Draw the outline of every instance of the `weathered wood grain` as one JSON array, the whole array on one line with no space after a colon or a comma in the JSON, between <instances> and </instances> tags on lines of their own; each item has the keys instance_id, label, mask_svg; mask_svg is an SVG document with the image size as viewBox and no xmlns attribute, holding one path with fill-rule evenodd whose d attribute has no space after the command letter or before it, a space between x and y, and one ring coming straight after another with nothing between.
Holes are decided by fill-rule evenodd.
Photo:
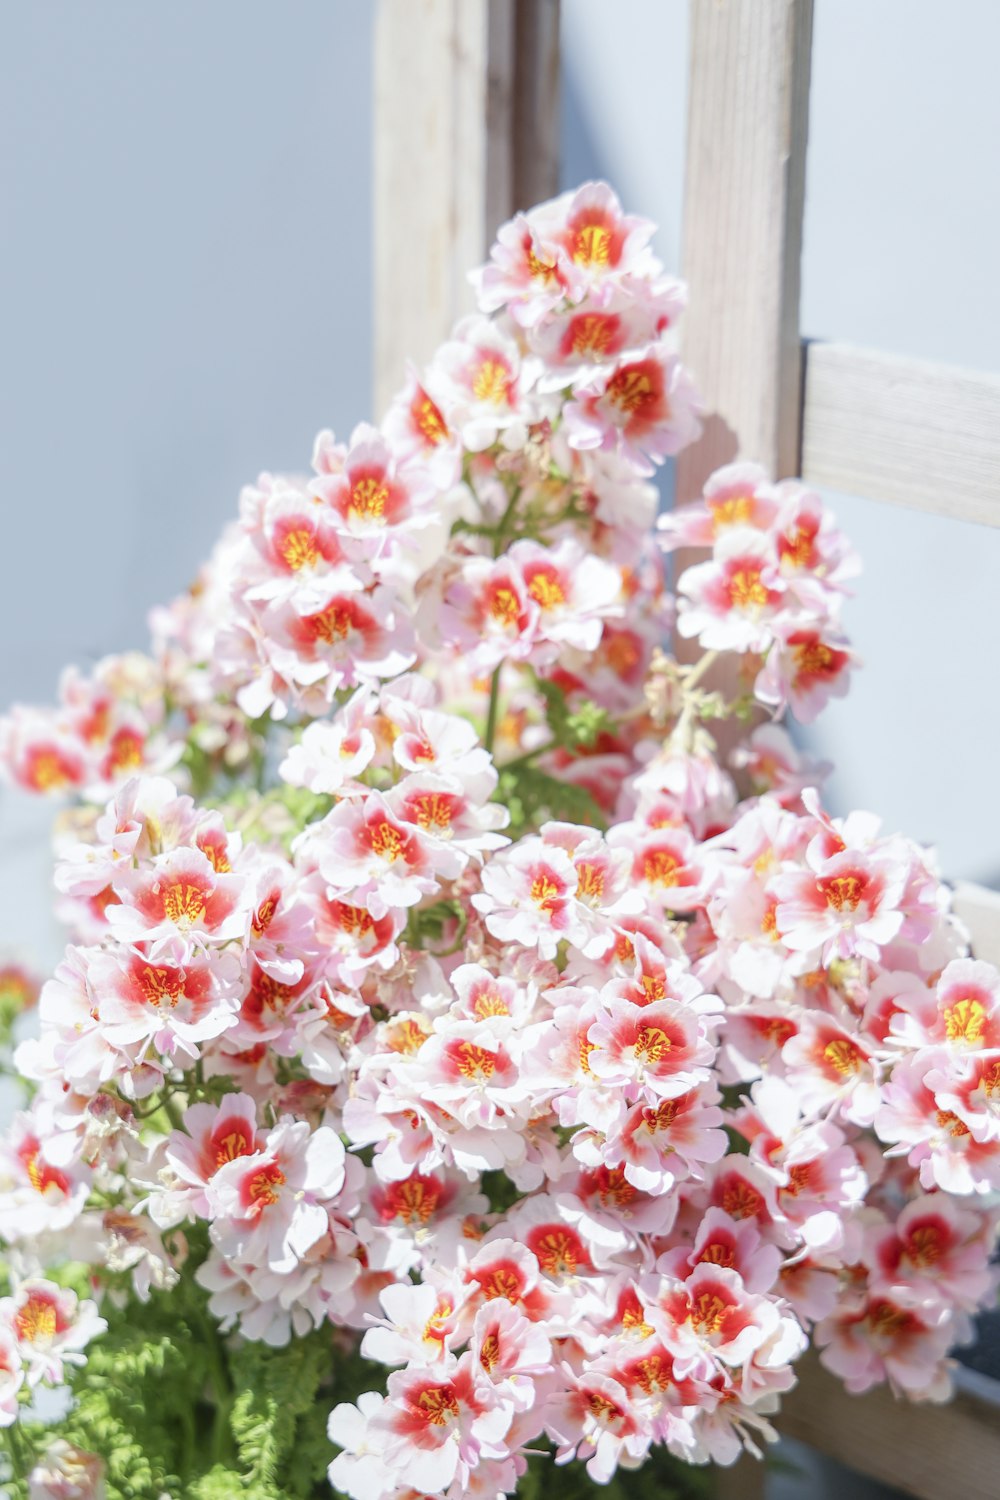
<instances>
[{"instance_id":1,"label":"weathered wood grain","mask_svg":"<svg viewBox=\"0 0 1000 1500\"><path fill-rule=\"evenodd\" d=\"M1000 376L896 357L840 344L815 342L806 347L802 463L803 478L813 484L983 524L1000 525Z\"/></svg>"},{"instance_id":2,"label":"weathered wood grain","mask_svg":"<svg viewBox=\"0 0 1000 1500\"><path fill-rule=\"evenodd\" d=\"M425 363L459 316L473 308L466 274L483 261L495 229L518 207L526 207L556 191L558 167L559 0L377 0L375 52L374 188L375 206L375 407L379 416L403 380L407 358Z\"/></svg>"},{"instance_id":3,"label":"weathered wood grain","mask_svg":"<svg viewBox=\"0 0 1000 1500\"><path fill-rule=\"evenodd\" d=\"M709 472L738 455L760 461L775 478L793 475L798 469L800 421L800 375L799 290L813 0L691 0L690 81L682 259L691 294L683 335L683 354L705 399L707 416L703 438L678 458L678 501L696 499Z\"/></svg>"},{"instance_id":4,"label":"weathered wood grain","mask_svg":"<svg viewBox=\"0 0 1000 1500\"><path fill-rule=\"evenodd\" d=\"M919 1500L998 1500L1000 1467L1000 1404L989 1398L990 1382L965 1382L952 1402L946 1406L914 1405L898 1399L884 1386L858 1397L849 1395L835 1377L823 1369L813 1352L802 1360L800 1384L783 1399L780 1430L860 1472L894 1486Z\"/></svg>"}]
</instances>

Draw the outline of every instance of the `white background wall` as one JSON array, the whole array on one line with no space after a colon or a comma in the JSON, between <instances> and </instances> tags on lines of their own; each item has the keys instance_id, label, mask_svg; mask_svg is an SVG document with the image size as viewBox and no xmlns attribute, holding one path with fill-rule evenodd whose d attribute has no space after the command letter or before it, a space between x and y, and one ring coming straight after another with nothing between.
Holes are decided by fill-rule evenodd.
<instances>
[{"instance_id":1,"label":"white background wall","mask_svg":"<svg viewBox=\"0 0 1000 1500\"><path fill-rule=\"evenodd\" d=\"M280 9L258 0L103 2L86 8L52 3L4 7L0 17L0 504L4 586L0 590L0 701L50 698L61 665L143 642L145 610L185 586L235 501L239 485L262 468L303 466L318 426L346 432L370 407L370 7L343 0L304 0ZM802 310L804 332L961 364L1000 369L999 201L995 185L1000 118L1000 5L990 0L817 0ZM993 678L1000 651L1000 531L909 514L858 498L833 498L867 565L848 623L867 664L848 703L830 708L813 735L839 764L833 801L876 808L890 824L936 844L951 876L1000 878L1000 781L994 770L1000 723ZM660 221L663 258L678 266L687 56L687 0L565 0L567 184L598 171L611 177L628 206ZM37 807L5 794L0 799L0 942L49 947L45 856Z\"/></svg>"}]
</instances>

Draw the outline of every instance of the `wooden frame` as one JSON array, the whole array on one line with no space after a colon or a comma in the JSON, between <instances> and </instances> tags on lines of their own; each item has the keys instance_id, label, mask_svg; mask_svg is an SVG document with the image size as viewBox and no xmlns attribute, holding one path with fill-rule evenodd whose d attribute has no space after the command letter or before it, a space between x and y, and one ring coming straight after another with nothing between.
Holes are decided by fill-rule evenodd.
<instances>
[{"instance_id":1,"label":"wooden frame","mask_svg":"<svg viewBox=\"0 0 1000 1500\"><path fill-rule=\"evenodd\" d=\"M968 521L1000 526L1000 377L898 358L832 343L800 343L799 286L813 0L691 0L691 55L683 268L691 291L684 350L707 402L705 436L677 462L677 498L693 499L710 470L742 454L761 461L777 478L801 473L807 482ZM466 306L464 272L482 259L495 227L514 210L553 194L558 184L558 0L378 0L376 47L376 342L378 409L402 380L404 357L425 358ZM948 1406L909 1406L884 1389L853 1398L809 1355L779 1420L779 1429L864 1474L892 1483L920 1500L995 1500L1000 1462L1000 1384L960 1369L958 1398ZM1000 893L960 885L954 900L977 953L1000 963ZM764 1495L766 1470L752 1459L719 1474L717 1493L726 1500L753 1500Z\"/></svg>"},{"instance_id":2,"label":"wooden frame","mask_svg":"<svg viewBox=\"0 0 1000 1500\"><path fill-rule=\"evenodd\" d=\"M554 195L558 184L559 91L559 0L377 0L375 31L375 127L374 156L376 412L381 415L391 395L403 384L407 359L426 362L460 315L473 309L466 273L484 259L494 231L518 207Z\"/></svg>"}]
</instances>

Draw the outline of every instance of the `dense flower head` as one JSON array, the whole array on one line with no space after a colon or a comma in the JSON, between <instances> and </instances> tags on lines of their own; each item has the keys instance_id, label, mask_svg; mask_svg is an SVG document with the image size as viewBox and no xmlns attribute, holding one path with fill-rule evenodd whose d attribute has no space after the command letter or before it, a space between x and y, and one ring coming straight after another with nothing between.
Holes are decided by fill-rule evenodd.
<instances>
[{"instance_id":1,"label":"dense flower head","mask_svg":"<svg viewBox=\"0 0 1000 1500\"><path fill-rule=\"evenodd\" d=\"M602 1484L663 1446L683 1461L729 1463L775 1436L768 1422L810 1342L852 1391L883 1381L911 1399L941 1399L949 1384L948 1353L992 1294L1000 1172L1000 975L971 954L929 853L866 814L832 817L817 790L828 768L797 749L780 718L808 720L846 686L855 660L840 617L857 560L818 495L742 461L713 474L699 500L655 521L654 466L697 434L699 404L673 344L685 291L655 260L649 223L625 213L608 186L593 183L512 219L474 280L478 304L424 369L413 369L382 424L316 438L311 475L258 477L192 593L155 615L153 657L119 657L64 678L58 710L15 709L0 728L0 761L22 788L77 796L58 833L56 883L70 946L38 998L39 1031L14 1054L32 1095L0 1141L0 1233L15 1273L0 1306L0 1425L12 1423L37 1383L85 1379L83 1347L126 1309L135 1321L154 1297L191 1297L219 1362L249 1343L280 1351L325 1338L332 1373L351 1350L387 1368L381 1390L330 1389L331 1483L357 1500L511 1494L540 1442ZM36 1456L32 1494L99 1493L103 1459L58 1436ZM743 729L727 757L709 730L721 716ZM91 1298L58 1280L68 1262L87 1267ZM682 663L667 652L673 625L702 655ZM717 656L729 657L736 698L712 686ZM696 551L669 589L663 552Z\"/></svg>"}]
</instances>

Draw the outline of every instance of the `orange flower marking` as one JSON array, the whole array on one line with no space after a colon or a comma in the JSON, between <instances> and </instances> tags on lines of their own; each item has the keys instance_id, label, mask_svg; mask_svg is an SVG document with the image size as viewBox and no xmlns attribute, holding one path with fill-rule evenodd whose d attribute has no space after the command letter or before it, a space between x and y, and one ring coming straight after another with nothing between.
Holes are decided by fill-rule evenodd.
<instances>
[{"instance_id":1,"label":"orange flower marking","mask_svg":"<svg viewBox=\"0 0 1000 1500\"><path fill-rule=\"evenodd\" d=\"M846 1077L853 1075L860 1071L865 1061L864 1053L854 1042L845 1037L838 1037L825 1044L822 1053L823 1060L840 1075Z\"/></svg>"},{"instance_id":2,"label":"orange flower marking","mask_svg":"<svg viewBox=\"0 0 1000 1500\"><path fill-rule=\"evenodd\" d=\"M481 362L472 380L472 393L478 401L495 405L500 405L510 401L511 373L506 363L498 359L485 357Z\"/></svg>"},{"instance_id":3,"label":"orange flower marking","mask_svg":"<svg viewBox=\"0 0 1000 1500\"><path fill-rule=\"evenodd\" d=\"M481 1283L484 1296L489 1300L501 1298L515 1304L520 1299L522 1284L520 1277L512 1270L506 1267L498 1266L491 1271L486 1279Z\"/></svg>"},{"instance_id":4,"label":"orange flower marking","mask_svg":"<svg viewBox=\"0 0 1000 1500\"><path fill-rule=\"evenodd\" d=\"M680 1112L681 1100L672 1099L663 1101L657 1106L644 1109L642 1116L644 1124L649 1133L654 1134L671 1128L675 1122Z\"/></svg>"},{"instance_id":5,"label":"orange flower marking","mask_svg":"<svg viewBox=\"0 0 1000 1500\"><path fill-rule=\"evenodd\" d=\"M272 894L263 900L258 907L252 920L252 929L256 937L262 936L269 926L274 917L280 897L276 894Z\"/></svg>"},{"instance_id":6,"label":"orange flower marking","mask_svg":"<svg viewBox=\"0 0 1000 1500\"><path fill-rule=\"evenodd\" d=\"M571 254L575 263L585 265L607 265L610 261L612 241L612 233L607 225L599 221L589 222L584 221L573 230Z\"/></svg>"},{"instance_id":7,"label":"orange flower marking","mask_svg":"<svg viewBox=\"0 0 1000 1500\"><path fill-rule=\"evenodd\" d=\"M93 713L80 730L83 738L90 744L102 743L108 735L110 716L110 709L108 703L102 703L97 705Z\"/></svg>"},{"instance_id":8,"label":"orange flower marking","mask_svg":"<svg viewBox=\"0 0 1000 1500\"><path fill-rule=\"evenodd\" d=\"M427 1223L435 1214L441 1198L441 1188L434 1180L416 1176L390 1185L386 1191L386 1202L394 1210L392 1217L400 1220L407 1225Z\"/></svg>"},{"instance_id":9,"label":"orange flower marking","mask_svg":"<svg viewBox=\"0 0 1000 1500\"><path fill-rule=\"evenodd\" d=\"M847 874L823 878L817 882L819 890L828 906L837 911L856 910L863 899L866 881L859 874Z\"/></svg>"},{"instance_id":10,"label":"orange flower marking","mask_svg":"<svg viewBox=\"0 0 1000 1500\"><path fill-rule=\"evenodd\" d=\"M204 917L207 905L207 899L203 890L196 885L182 881L176 881L166 887L162 897L164 913L169 920L179 924L199 921Z\"/></svg>"},{"instance_id":11,"label":"orange flower marking","mask_svg":"<svg viewBox=\"0 0 1000 1500\"><path fill-rule=\"evenodd\" d=\"M499 1333L495 1330L487 1335L480 1348L480 1362L483 1369L488 1373L492 1372L500 1360L501 1355Z\"/></svg>"},{"instance_id":12,"label":"orange flower marking","mask_svg":"<svg viewBox=\"0 0 1000 1500\"><path fill-rule=\"evenodd\" d=\"M703 1248L698 1258L699 1263L711 1264L728 1269L733 1269L735 1265L735 1252L732 1246L721 1241L709 1241Z\"/></svg>"},{"instance_id":13,"label":"orange flower marking","mask_svg":"<svg viewBox=\"0 0 1000 1500\"><path fill-rule=\"evenodd\" d=\"M280 554L291 572L298 572L304 568L313 566L321 559L315 536L311 530L303 527L291 530L286 534L279 547Z\"/></svg>"},{"instance_id":14,"label":"orange flower marking","mask_svg":"<svg viewBox=\"0 0 1000 1500\"><path fill-rule=\"evenodd\" d=\"M273 1163L258 1168L250 1177L247 1188L250 1200L251 1211L258 1214L278 1200L280 1187L286 1182L285 1175L277 1164Z\"/></svg>"},{"instance_id":15,"label":"orange flower marking","mask_svg":"<svg viewBox=\"0 0 1000 1500\"><path fill-rule=\"evenodd\" d=\"M528 592L544 612L566 603L566 593L554 571L538 570L533 573L528 583Z\"/></svg>"},{"instance_id":16,"label":"orange flower marking","mask_svg":"<svg viewBox=\"0 0 1000 1500\"><path fill-rule=\"evenodd\" d=\"M217 1141L215 1156L217 1168L240 1157L251 1154L253 1149L250 1141L242 1129L237 1127L232 1129Z\"/></svg>"},{"instance_id":17,"label":"orange flower marking","mask_svg":"<svg viewBox=\"0 0 1000 1500\"><path fill-rule=\"evenodd\" d=\"M884 1299L879 1299L872 1303L867 1312L867 1320L874 1334L887 1338L894 1338L901 1333L917 1325L914 1316Z\"/></svg>"},{"instance_id":18,"label":"orange flower marking","mask_svg":"<svg viewBox=\"0 0 1000 1500\"><path fill-rule=\"evenodd\" d=\"M14 1325L18 1341L35 1344L41 1343L55 1336L58 1326L57 1308L48 1298L32 1293L14 1317Z\"/></svg>"},{"instance_id":19,"label":"orange flower marking","mask_svg":"<svg viewBox=\"0 0 1000 1500\"><path fill-rule=\"evenodd\" d=\"M260 1015L267 1006L272 1012L283 1011L293 997L294 986L286 985L262 971L258 971L254 977L250 993L245 1004L247 1012Z\"/></svg>"},{"instance_id":20,"label":"orange flower marking","mask_svg":"<svg viewBox=\"0 0 1000 1500\"><path fill-rule=\"evenodd\" d=\"M630 1372L636 1384L649 1396L668 1389L673 1384L673 1373L672 1366L664 1356L659 1353L655 1353L638 1360L630 1367Z\"/></svg>"},{"instance_id":21,"label":"orange flower marking","mask_svg":"<svg viewBox=\"0 0 1000 1500\"><path fill-rule=\"evenodd\" d=\"M731 606L738 609L751 609L766 606L770 596L768 590L761 580L761 571L759 567L745 565L735 569L728 581L727 590Z\"/></svg>"},{"instance_id":22,"label":"orange flower marking","mask_svg":"<svg viewBox=\"0 0 1000 1500\"><path fill-rule=\"evenodd\" d=\"M661 976L643 973L641 977L642 998L640 1003L649 1004L667 998L667 989L665 979Z\"/></svg>"},{"instance_id":23,"label":"orange flower marking","mask_svg":"<svg viewBox=\"0 0 1000 1500\"><path fill-rule=\"evenodd\" d=\"M718 1293L706 1290L699 1293L695 1299L690 1311L690 1320L695 1330L704 1336L711 1336L719 1333L730 1310L730 1306Z\"/></svg>"},{"instance_id":24,"label":"orange flower marking","mask_svg":"<svg viewBox=\"0 0 1000 1500\"><path fill-rule=\"evenodd\" d=\"M39 792L46 792L58 789L68 785L73 781L73 777L69 771L66 764L57 752L49 750L39 750L32 755L27 776L30 785Z\"/></svg>"},{"instance_id":25,"label":"orange flower marking","mask_svg":"<svg viewBox=\"0 0 1000 1500\"><path fill-rule=\"evenodd\" d=\"M338 902L334 904L336 923L343 932L357 938L367 937L374 929L374 920L371 915L366 909L357 907L347 903Z\"/></svg>"},{"instance_id":26,"label":"orange flower marking","mask_svg":"<svg viewBox=\"0 0 1000 1500\"><path fill-rule=\"evenodd\" d=\"M496 1058L492 1053L467 1041L462 1041L455 1050L456 1065L463 1076L475 1081L486 1080L492 1077L496 1069Z\"/></svg>"},{"instance_id":27,"label":"orange flower marking","mask_svg":"<svg viewBox=\"0 0 1000 1500\"><path fill-rule=\"evenodd\" d=\"M624 1416L621 1408L609 1398L598 1392L588 1392L587 1397L587 1404L591 1415L599 1422L604 1425L609 1425L620 1420Z\"/></svg>"},{"instance_id":28,"label":"orange flower marking","mask_svg":"<svg viewBox=\"0 0 1000 1500\"><path fill-rule=\"evenodd\" d=\"M623 1331L633 1332L642 1338L650 1337L654 1331L653 1327L645 1321L644 1310L640 1302L636 1298L627 1303L621 1315L621 1324Z\"/></svg>"},{"instance_id":29,"label":"orange flower marking","mask_svg":"<svg viewBox=\"0 0 1000 1500\"><path fill-rule=\"evenodd\" d=\"M488 610L490 615L507 627L515 625L520 617L521 609L520 602L514 590L507 585L499 584L492 589L488 604Z\"/></svg>"},{"instance_id":30,"label":"orange flower marking","mask_svg":"<svg viewBox=\"0 0 1000 1500\"><path fill-rule=\"evenodd\" d=\"M951 1041L960 1041L976 1047L981 1041L988 1017L987 1009L980 1000L970 996L958 999L944 1010L943 1016L947 1038Z\"/></svg>"},{"instance_id":31,"label":"orange flower marking","mask_svg":"<svg viewBox=\"0 0 1000 1500\"><path fill-rule=\"evenodd\" d=\"M428 1034L419 1021L413 1018L408 1018L394 1025L386 1038L387 1045L391 1051L406 1055L411 1055L417 1052L424 1043Z\"/></svg>"},{"instance_id":32,"label":"orange flower marking","mask_svg":"<svg viewBox=\"0 0 1000 1500\"><path fill-rule=\"evenodd\" d=\"M811 567L817 561L814 543L814 533L795 526L792 530L780 536L778 540L778 550L782 561L797 569Z\"/></svg>"},{"instance_id":33,"label":"orange flower marking","mask_svg":"<svg viewBox=\"0 0 1000 1500\"><path fill-rule=\"evenodd\" d=\"M578 880L577 891L578 897L590 898L592 900L601 900L605 894L605 873L600 867L586 861L575 865Z\"/></svg>"},{"instance_id":34,"label":"orange flower marking","mask_svg":"<svg viewBox=\"0 0 1000 1500\"><path fill-rule=\"evenodd\" d=\"M639 1030L634 1045L634 1056L652 1065L662 1062L673 1049L673 1041L662 1028L654 1026L645 1026Z\"/></svg>"},{"instance_id":35,"label":"orange flower marking","mask_svg":"<svg viewBox=\"0 0 1000 1500\"><path fill-rule=\"evenodd\" d=\"M602 1165L594 1174L594 1183L592 1191L604 1206L611 1204L619 1208L626 1208L636 1199L637 1191L625 1178L623 1165L612 1169Z\"/></svg>"},{"instance_id":36,"label":"orange flower marking","mask_svg":"<svg viewBox=\"0 0 1000 1500\"><path fill-rule=\"evenodd\" d=\"M357 520L383 522L389 497L389 486L383 481L371 476L365 476L357 481L351 488L347 515Z\"/></svg>"},{"instance_id":37,"label":"orange flower marking","mask_svg":"<svg viewBox=\"0 0 1000 1500\"><path fill-rule=\"evenodd\" d=\"M711 504L711 515L713 531L717 533L725 528L751 522L753 513L753 498L749 495L736 495Z\"/></svg>"},{"instance_id":38,"label":"orange flower marking","mask_svg":"<svg viewBox=\"0 0 1000 1500\"><path fill-rule=\"evenodd\" d=\"M625 366L617 372L608 383L606 390L609 400L624 414L634 417L640 415L656 401L656 393L649 375L641 369L634 366Z\"/></svg>"},{"instance_id":39,"label":"orange flower marking","mask_svg":"<svg viewBox=\"0 0 1000 1500\"><path fill-rule=\"evenodd\" d=\"M1000 1060L993 1060L984 1071L981 1080L981 1085L988 1098L992 1099L1000 1094Z\"/></svg>"},{"instance_id":40,"label":"orange flower marking","mask_svg":"<svg viewBox=\"0 0 1000 1500\"><path fill-rule=\"evenodd\" d=\"M550 875L542 872L533 879L530 889L531 899L539 909L550 913L555 910L561 894L560 888Z\"/></svg>"},{"instance_id":41,"label":"orange flower marking","mask_svg":"<svg viewBox=\"0 0 1000 1500\"><path fill-rule=\"evenodd\" d=\"M438 406L426 393L422 393L415 404L413 414L416 425L421 434L429 445L435 446L446 440L449 435L447 425Z\"/></svg>"},{"instance_id":42,"label":"orange flower marking","mask_svg":"<svg viewBox=\"0 0 1000 1500\"><path fill-rule=\"evenodd\" d=\"M459 1415L459 1406L453 1385L446 1385L428 1387L421 1391L415 1404L416 1411L424 1419L427 1424L440 1427L446 1425L449 1420Z\"/></svg>"},{"instance_id":43,"label":"orange flower marking","mask_svg":"<svg viewBox=\"0 0 1000 1500\"><path fill-rule=\"evenodd\" d=\"M941 1257L946 1245L946 1237L940 1225L928 1222L915 1224L907 1237L904 1254L913 1266L924 1267L935 1264Z\"/></svg>"},{"instance_id":44,"label":"orange flower marking","mask_svg":"<svg viewBox=\"0 0 1000 1500\"><path fill-rule=\"evenodd\" d=\"M557 1227L553 1227L532 1238L531 1247L543 1272L549 1275L566 1274L574 1275L585 1259L577 1240L569 1231Z\"/></svg>"},{"instance_id":45,"label":"orange flower marking","mask_svg":"<svg viewBox=\"0 0 1000 1500\"><path fill-rule=\"evenodd\" d=\"M589 1063L589 1057L595 1048L595 1044L590 1041L586 1033L581 1033L579 1040L579 1051L578 1058L581 1071L588 1076L593 1076Z\"/></svg>"},{"instance_id":46,"label":"orange flower marking","mask_svg":"<svg viewBox=\"0 0 1000 1500\"><path fill-rule=\"evenodd\" d=\"M330 603L322 612L310 617L308 622L315 638L332 645L337 641L346 639L352 628L352 615L345 603Z\"/></svg>"},{"instance_id":47,"label":"orange flower marking","mask_svg":"<svg viewBox=\"0 0 1000 1500\"><path fill-rule=\"evenodd\" d=\"M454 1310L452 1303L444 1300L434 1311L425 1324L422 1334L422 1341L434 1347L440 1351L446 1337L446 1325Z\"/></svg>"},{"instance_id":48,"label":"orange flower marking","mask_svg":"<svg viewBox=\"0 0 1000 1500\"><path fill-rule=\"evenodd\" d=\"M50 1196L49 1189L54 1188L59 1192L65 1194L68 1190L69 1184L65 1174L51 1166L42 1159L39 1148L22 1153L21 1159L32 1187L35 1191L44 1196Z\"/></svg>"},{"instance_id":49,"label":"orange flower marking","mask_svg":"<svg viewBox=\"0 0 1000 1500\"><path fill-rule=\"evenodd\" d=\"M497 989L485 989L474 1000L472 1008L476 1019L485 1019L489 1017L506 1015L510 1014L509 1006Z\"/></svg>"},{"instance_id":50,"label":"orange flower marking","mask_svg":"<svg viewBox=\"0 0 1000 1500\"><path fill-rule=\"evenodd\" d=\"M526 246L526 262L529 273L532 278L547 284L557 278L557 268L555 262L536 256L530 240Z\"/></svg>"},{"instance_id":51,"label":"orange flower marking","mask_svg":"<svg viewBox=\"0 0 1000 1500\"><path fill-rule=\"evenodd\" d=\"M605 636L601 643L601 649L608 664L615 673L626 678L634 671L640 659L640 649L633 638L623 632L616 632Z\"/></svg>"},{"instance_id":52,"label":"orange flower marking","mask_svg":"<svg viewBox=\"0 0 1000 1500\"><path fill-rule=\"evenodd\" d=\"M574 319L572 327L572 352L581 356L600 356L606 353L613 340L619 320L615 315L585 314Z\"/></svg>"},{"instance_id":53,"label":"orange flower marking","mask_svg":"<svg viewBox=\"0 0 1000 1500\"><path fill-rule=\"evenodd\" d=\"M157 1008L166 1000L172 1008L176 1006L183 989L183 976L179 971L160 966L144 965L138 975L139 987L145 1000Z\"/></svg>"},{"instance_id":54,"label":"orange flower marking","mask_svg":"<svg viewBox=\"0 0 1000 1500\"><path fill-rule=\"evenodd\" d=\"M649 884L671 887L678 885L677 873L680 868L680 862L668 850L654 849L646 852L643 857L642 864L643 877Z\"/></svg>"},{"instance_id":55,"label":"orange flower marking","mask_svg":"<svg viewBox=\"0 0 1000 1500\"><path fill-rule=\"evenodd\" d=\"M453 815L453 799L447 794L434 793L419 796L413 804L416 815L414 819L418 826L425 830L432 830L439 834L451 830Z\"/></svg>"},{"instance_id":56,"label":"orange flower marking","mask_svg":"<svg viewBox=\"0 0 1000 1500\"><path fill-rule=\"evenodd\" d=\"M738 1177L727 1182L722 1192L721 1205L724 1211L732 1218L739 1220L757 1216L764 1207L763 1197L745 1179Z\"/></svg>"},{"instance_id":57,"label":"orange flower marking","mask_svg":"<svg viewBox=\"0 0 1000 1500\"><path fill-rule=\"evenodd\" d=\"M109 764L112 771L118 773L139 767L143 764L144 738L136 731L125 728L118 730L112 740L109 759Z\"/></svg>"},{"instance_id":58,"label":"orange flower marking","mask_svg":"<svg viewBox=\"0 0 1000 1500\"><path fill-rule=\"evenodd\" d=\"M763 915L760 926L761 932L773 941L779 941L779 935L777 930L776 913L776 906L770 905Z\"/></svg>"},{"instance_id":59,"label":"orange flower marking","mask_svg":"<svg viewBox=\"0 0 1000 1500\"><path fill-rule=\"evenodd\" d=\"M796 671L798 676L815 676L834 675L837 667L838 655L833 649L818 639L807 639L793 645L793 651L796 662Z\"/></svg>"},{"instance_id":60,"label":"orange flower marking","mask_svg":"<svg viewBox=\"0 0 1000 1500\"><path fill-rule=\"evenodd\" d=\"M954 1138L961 1138L970 1134L968 1127L962 1122L954 1112L948 1111L936 1111L936 1122L939 1128L945 1130Z\"/></svg>"},{"instance_id":61,"label":"orange flower marking","mask_svg":"<svg viewBox=\"0 0 1000 1500\"><path fill-rule=\"evenodd\" d=\"M231 864L225 843L221 842L217 843L209 840L204 841L198 840L196 845L208 859L217 874L225 874L231 871Z\"/></svg>"},{"instance_id":62,"label":"orange flower marking","mask_svg":"<svg viewBox=\"0 0 1000 1500\"><path fill-rule=\"evenodd\" d=\"M784 1187L783 1191L791 1196L795 1196L809 1188L815 1164L811 1163L803 1163L794 1165L788 1169L789 1183Z\"/></svg>"},{"instance_id":63,"label":"orange flower marking","mask_svg":"<svg viewBox=\"0 0 1000 1500\"><path fill-rule=\"evenodd\" d=\"M404 837L401 831L387 821L384 820L371 826L370 839L371 849L378 857L390 863L394 862L403 856Z\"/></svg>"}]
</instances>

